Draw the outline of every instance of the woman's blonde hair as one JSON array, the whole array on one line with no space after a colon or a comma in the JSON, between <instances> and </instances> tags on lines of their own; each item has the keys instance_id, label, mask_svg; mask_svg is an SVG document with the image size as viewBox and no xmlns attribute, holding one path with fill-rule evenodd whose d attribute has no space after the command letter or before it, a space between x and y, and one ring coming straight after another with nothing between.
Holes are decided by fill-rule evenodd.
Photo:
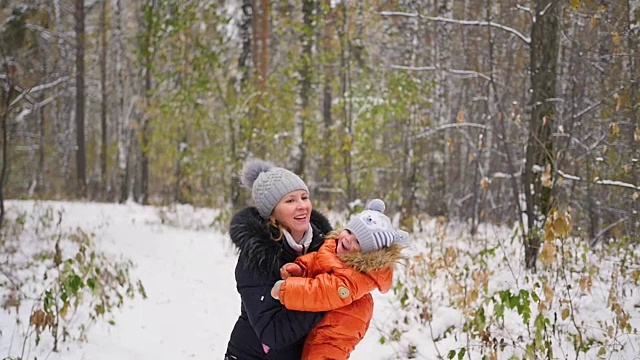
<instances>
[{"instance_id":1,"label":"woman's blonde hair","mask_svg":"<svg viewBox=\"0 0 640 360\"><path fill-rule=\"evenodd\" d=\"M284 235L284 229L275 218L271 217L270 216L268 223L268 224L271 229L270 233L273 240L277 241L281 241Z\"/></svg>"}]
</instances>

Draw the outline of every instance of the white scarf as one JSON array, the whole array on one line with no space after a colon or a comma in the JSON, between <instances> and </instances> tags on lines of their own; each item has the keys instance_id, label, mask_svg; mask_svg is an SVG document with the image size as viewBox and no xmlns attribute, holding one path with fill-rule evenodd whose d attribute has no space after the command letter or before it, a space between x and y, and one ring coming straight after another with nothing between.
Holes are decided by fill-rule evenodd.
<instances>
[{"instance_id":1,"label":"white scarf","mask_svg":"<svg viewBox=\"0 0 640 360\"><path fill-rule=\"evenodd\" d=\"M291 247L293 249L299 254L303 254L307 252L312 241L313 235L313 231L311 225L309 225L309 229L305 233L303 237L300 242L296 242L288 231L283 230L284 235L287 242Z\"/></svg>"}]
</instances>

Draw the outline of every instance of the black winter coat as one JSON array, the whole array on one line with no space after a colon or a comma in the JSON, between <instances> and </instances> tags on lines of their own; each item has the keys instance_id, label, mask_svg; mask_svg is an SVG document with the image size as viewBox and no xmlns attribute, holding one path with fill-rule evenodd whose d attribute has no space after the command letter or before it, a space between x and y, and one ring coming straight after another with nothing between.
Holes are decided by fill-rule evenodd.
<instances>
[{"instance_id":1,"label":"black winter coat","mask_svg":"<svg viewBox=\"0 0 640 360\"><path fill-rule=\"evenodd\" d=\"M248 207L236 214L232 219L230 229L230 238L239 250L239 255L235 273L237 288L241 298L241 313L234 327L227 348L226 359L250 360L259 359L300 360L305 337L324 314L317 312L307 312L287 310L281 303L270 296L270 291L275 282L280 279L280 267L286 263L293 262L298 255L285 241L276 241L272 240L271 229L265 219L261 218L255 207ZM311 216L311 225L313 229L313 237L308 252L317 251L324 241L324 236L332 230L328 220L321 214L313 209ZM269 347L268 353L264 351L263 344Z\"/></svg>"}]
</instances>

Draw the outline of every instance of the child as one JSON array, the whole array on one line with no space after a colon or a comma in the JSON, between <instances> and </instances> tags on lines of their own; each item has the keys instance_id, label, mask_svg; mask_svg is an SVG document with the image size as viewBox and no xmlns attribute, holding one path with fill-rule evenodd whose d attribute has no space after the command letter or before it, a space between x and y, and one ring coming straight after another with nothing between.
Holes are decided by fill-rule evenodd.
<instances>
[{"instance_id":1,"label":"child","mask_svg":"<svg viewBox=\"0 0 640 360\"><path fill-rule=\"evenodd\" d=\"M346 359L365 335L373 314L373 301L370 292L377 288L384 294L392 287L393 266L401 257L400 253L403 245L408 242L408 232L394 229L388 217L383 214L385 207L383 200L375 199L368 204L366 210L353 216L341 232L333 232L326 236L323 246L317 252L298 257L294 263L285 264L280 271L283 279L275 283L271 293L273 297L280 300L287 309L303 311L327 311L322 320L309 332L304 345L302 360L323 359Z\"/></svg>"}]
</instances>

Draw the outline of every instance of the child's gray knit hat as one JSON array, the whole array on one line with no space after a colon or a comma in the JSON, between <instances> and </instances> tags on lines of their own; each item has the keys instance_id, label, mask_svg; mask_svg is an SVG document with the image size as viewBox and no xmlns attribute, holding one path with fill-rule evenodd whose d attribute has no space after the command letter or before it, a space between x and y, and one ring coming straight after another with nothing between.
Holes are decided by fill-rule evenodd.
<instances>
[{"instance_id":1,"label":"child's gray knit hat","mask_svg":"<svg viewBox=\"0 0 640 360\"><path fill-rule=\"evenodd\" d=\"M304 181L296 174L286 169L276 166L270 162L258 159L247 161L242 170L241 177L241 181L244 186L252 190L252 195L255 205L258 210L260 215L265 219L269 217L280 200L289 193L296 190L304 190L308 192L308 189Z\"/></svg>"},{"instance_id":2,"label":"child's gray knit hat","mask_svg":"<svg viewBox=\"0 0 640 360\"><path fill-rule=\"evenodd\" d=\"M358 214L353 215L344 228L352 232L358 240L362 253L366 253L388 247L393 243L396 243L404 245L408 243L409 235L406 231L400 230L395 230L389 218L383 214L386 206L382 200L378 199L374 199L368 203L365 210Z\"/></svg>"}]
</instances>

